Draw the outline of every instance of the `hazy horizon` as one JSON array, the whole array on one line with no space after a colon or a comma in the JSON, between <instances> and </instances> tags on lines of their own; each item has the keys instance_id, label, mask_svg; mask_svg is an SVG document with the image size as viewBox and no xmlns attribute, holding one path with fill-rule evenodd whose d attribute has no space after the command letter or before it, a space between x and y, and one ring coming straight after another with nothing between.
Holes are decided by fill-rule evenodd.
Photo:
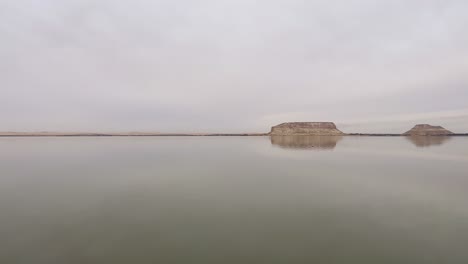
<instances>
[{"instance_id":1,"label":"hazy horizon","mask_svg":"<svg viewBox=\"0 0 468 264\"><path fill-rule=\"evenodd\" d=\"M83 0L59 1L8 0L0 2L0 107L0 131L59 131L122 132L133 131L231 133L269 131L270 127L283 122L304 121L334 121L340 130L347 132L403 133L418 123L438 124L456 133L468 133L468 2L460 0L436 1L411 0L381 1L360 0L342 1L301 1L297 0L223 1L217 0L189 1L99 1Z\"/></svg>"}]
</instances>

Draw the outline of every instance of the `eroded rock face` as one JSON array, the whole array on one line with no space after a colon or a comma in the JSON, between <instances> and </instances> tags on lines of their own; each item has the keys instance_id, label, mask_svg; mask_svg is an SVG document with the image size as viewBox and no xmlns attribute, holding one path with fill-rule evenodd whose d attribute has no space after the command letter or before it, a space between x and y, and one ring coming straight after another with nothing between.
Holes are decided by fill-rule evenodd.
<instances>
[{"instance_id":1,"label":"eroded rock face","mask_svg":"<svg viewBox=\"0 0 468 264\"><path fill-rule=\"evenodd\" d=\"M340 135L344 135L344 133L337 129L336 125L332 122L290 122L288 123L283 123L279 125L272 127L270 135L312 135L321 136Z\"/></svg>"},{"instance_id":2,"label":"eroded rock face","mask_svg":"<svg viewBox=\"0 0 468 264\"><path fill-rule=\"evenodd\" d=\"M408 136L443 136L450 135L454 134L454 133L440 126L434 126L427 124L418 124L410 130L404 133L403 135Z\"/></svg>"}]
</instances>

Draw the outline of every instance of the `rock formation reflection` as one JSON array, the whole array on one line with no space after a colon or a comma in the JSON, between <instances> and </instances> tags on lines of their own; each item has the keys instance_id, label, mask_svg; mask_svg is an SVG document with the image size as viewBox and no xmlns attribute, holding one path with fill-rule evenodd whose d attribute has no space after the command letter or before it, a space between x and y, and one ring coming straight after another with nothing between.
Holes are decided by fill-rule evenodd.
<instances>
[{"instance_id":1,"label":"rock formation reflection","mask_svg":"<svg viewBox=\"0 0 468 264\"><path fill-rule=\"evenodd\" d=\"M336 146L338 142L342 139L342 136L301 136L270 136L271 144L278 146L282 148L295 149L301 149L322 150L333 150Z\"/></svg>"},{"instance_id":2,"label":"rock formation reflection","mask_svg":"<svg viewBox=\"0 0 468 264\"><path fill-rule=\"evenodd\" d=\"M445 143L451 139L451 137L447 136L407 136L409 137L405 137L416 146L419 147L428 147L436 145L441 145Z\"/></svg>"}]
</instances>

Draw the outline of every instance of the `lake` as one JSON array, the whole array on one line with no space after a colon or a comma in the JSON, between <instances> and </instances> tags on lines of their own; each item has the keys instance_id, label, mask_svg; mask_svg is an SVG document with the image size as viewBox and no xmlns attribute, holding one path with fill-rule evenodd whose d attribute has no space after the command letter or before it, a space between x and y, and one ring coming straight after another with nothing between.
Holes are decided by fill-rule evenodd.
<instances>
[{"instance_id":1,"label":"lake","mask_svg":"<svg viewBox=\"0 0 468 264\"><path fill-rule=\"evenodd\" d=\"M468 137L443 138L365 137L78 137L0 138L0 263L80 263L300 263L468 263Z\"/></svg>"}]
</instances>

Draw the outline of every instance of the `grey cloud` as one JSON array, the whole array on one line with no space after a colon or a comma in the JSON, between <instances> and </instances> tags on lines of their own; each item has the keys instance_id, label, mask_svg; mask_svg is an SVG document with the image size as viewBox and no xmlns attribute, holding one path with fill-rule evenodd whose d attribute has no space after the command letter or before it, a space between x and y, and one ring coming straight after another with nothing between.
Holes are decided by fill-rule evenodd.
<instances>
[{"instance_id":1,"label":"grey cloud","mask_svg":"<svg viewBox=\"0 0 468 264\"><path fill-rule=\"evenodd\" d=\"M439 112L463 110L468 97L468 16L468 2L455 0L441 1L414 0L378 1L362 0L340 1L301 1L297 0L223 1L218 0L136 1L62 1L6 0L0 2L0 89L1 93L0 130L104 130L127 131L142 130L165 131L225 131L229 132L264 131L276 123L298 118L310 120L335 120L353 128L365 131L396 129L389 119L385 126L379 123L352 124L353 120L374 120L391 116L413 116L426 112L433 113L435 121ZM468 125L457 125L457 129L468 132Z\"/></svg>"}]
</instances>

